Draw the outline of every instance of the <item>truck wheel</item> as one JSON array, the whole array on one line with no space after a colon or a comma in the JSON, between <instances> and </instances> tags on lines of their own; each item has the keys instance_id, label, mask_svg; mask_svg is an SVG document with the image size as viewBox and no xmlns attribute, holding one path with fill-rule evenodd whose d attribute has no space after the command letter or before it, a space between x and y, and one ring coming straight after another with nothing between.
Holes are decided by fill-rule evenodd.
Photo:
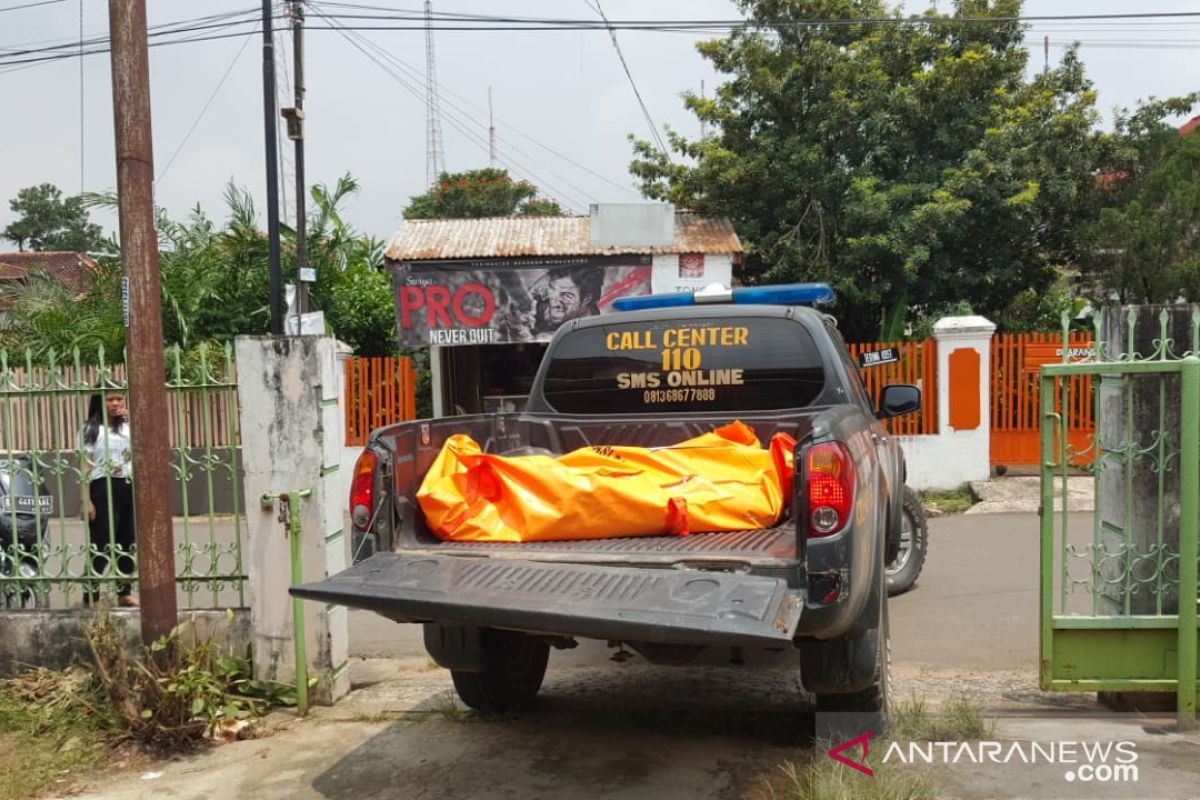
<instances>
[{"instance_id":1,"label":"truck wheel","mask_svg":"<svg viewBox=\"0 0 1200 800\"><path fill-rule=\"evenodd\" d=\"M885 728L890 698L891 657L890 632L887 597L883 595L879 626L865 635L874 638L876 646L876 671L874 683L862 690L846 693L817 695L817 712L822 713L851 713L871 716L874 729L879 733Z\"/></svg>"},{"instance_id":2,"label":"truck wheel","mask_svg":"<svg viewBox=\"0 0 1200 800\"><path fill-rule=\"evenodd\" d=\"M483 667L481 671L451 670L452 679L458 695L466 705L478 711L500 714L520 711L532 702L540 689L548 663L549 644L520 633L495 629L484 629L482 633Z\"/></svg>"},{"instance_id":3,"label":"truck wheel","mask_svg":"<svg viewBox=\"0 0 1200 800\"><path fill-rule=\"evenodd\" d=\"M899 547L895 557L887 566L886 570L888 595L894 596L909 590L913 587L922 570L926 558L928 542L928 526L920 499L914 491L905 486L901 522L901 527Z\"/></svg>"}]
</instances>

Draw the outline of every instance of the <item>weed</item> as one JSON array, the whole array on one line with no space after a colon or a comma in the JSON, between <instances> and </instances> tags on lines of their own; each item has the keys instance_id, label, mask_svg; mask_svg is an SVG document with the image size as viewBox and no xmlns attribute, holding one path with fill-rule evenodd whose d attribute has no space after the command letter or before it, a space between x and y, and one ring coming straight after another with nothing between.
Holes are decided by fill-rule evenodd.
<instances>
[{"instance_id":1,"label":"weed","mask_svg":"<svg viewBox=\"0 0 1200 800\"><path fill-rule=\"evenodd\" d=\"M814 752L814 760L807 764L784 763L780 768L785 778L785 797L801 800L844 800L849 797L858 800L933 800L936 796L932 783L927 773L904 765L880 763L872 766L874 774L870 777L823 756L825 748L818 747ZM774 800L778 800L779 794L770 786L769 793Z\"/></svg>"},{"instance_id":2,"label":"weed","mask_svg":"<svg viewBox=\"0 0 1200 800\"><path fill-rule=\"evenodd\" d=\"M475 716L474 712L460 705L456 695L449 690L438 695L430 711L434 714L438 715L450 722L462 722L471 719Z\"/></svg>"},{"instance_id":3,"label":"weed","mask_svg":"<svg viewBox=\"0 0 1200 800\"><path fill-rule=\"evenodd\" d=\"M120 631L103 611L85 629L93 657L97 678L110 700L119 724L129 738L162 753L186 750L199 744L218 729L241 728L240 721L266 712L273 705L295 705L295 688L279 684L269 684L251 679L249 658L223 657L212 640L184 642L185 625L145 648L141 658L130 660Z\"/></svg>"},{"instance_id":4,"label":"weed","mask_svg":"<svg viewBox=\"0 0 1200 800\"><path fill-rule=\"evenodd\" d=\"M954 490L929 490L918 492L923 506L939 511L945 514L958 514L970 508L977 500L967 483Z\"/></svg>"},{"instance_id":5,"label":"weed","mask_svg":"<svg viewBox=\"0 0 1200 800\"><path fill-rule=\"evenodd\" d=\"M68 789L79 776L108 761L117 721L111 706L97 683L85 669L73 668L62 672L38 670L19 677L0 681L0 800L17 800L38 795L51 788Z\"/></svg>"},{"instance_id":6,"label":"weed","mask_svg":"<svg viewBox=\"0 0 1200 800\"><path fill-rule=\"evenodd\" d=\"M964 696L953 696L936 712L930 710L923 699L913 696L907 700L893 703L889 726L889 738L899 741L964 741L981 739L991 735L994 725L984 718L981 709Z\"/></svg>"},{"instance_id":7,"label":"weed","mask_svg":"<svg viewBox=\"0 0 1200 800\"><path fill-rule=\"evenodd\" d=\"M951 698L936 712L930 710L923 699L914 696L892 704L887 735L870 742L868 763L874 774L869 776L826 756L830 743L814 742L811 761L807 763L786 762L779 767L784 777L782 793L768 782L767 793L772 800L841 800L848 797L857 800L930 800L937 796L930 771L918 765L897 761L883 762L883 755L892 743L911 741L965 741L986 738L992 734L994 726L984 718L980 709L963 696Z\"/></svg>"}]
</instances>

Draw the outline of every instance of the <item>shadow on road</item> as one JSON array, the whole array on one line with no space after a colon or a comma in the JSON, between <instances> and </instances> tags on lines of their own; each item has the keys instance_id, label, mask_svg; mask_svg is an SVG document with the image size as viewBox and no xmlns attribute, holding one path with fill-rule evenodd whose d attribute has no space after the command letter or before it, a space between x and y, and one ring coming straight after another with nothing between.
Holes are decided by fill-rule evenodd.
<instances>
[{"instance_id":1,"label":"shadow on road","mask_svg":"<svg viewBox=\"0 0 1200 800\"><path fill-rule=\"evenodd\" d=\"M775 775L781 763L806 758L813 734L811 707L792 670L658 667L642 663L618 665L616 669L581 667L551 672L538 702L524 714L510 718L485 717L466 711L449 691L431 695L326 770L311 785L324 796L336 800L392 796L403 786L407 795L426 798L551 797L693 798L770 797L764 776Z\"/></svg>"}]
</instances>

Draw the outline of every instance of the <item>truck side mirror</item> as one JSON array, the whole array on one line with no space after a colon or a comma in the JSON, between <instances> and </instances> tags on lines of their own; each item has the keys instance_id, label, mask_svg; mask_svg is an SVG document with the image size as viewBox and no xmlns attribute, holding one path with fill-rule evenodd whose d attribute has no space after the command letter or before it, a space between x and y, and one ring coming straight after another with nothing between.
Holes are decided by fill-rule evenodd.
<instances>
[{"instance_id":1,"label":"truck side mirror","mask_svg":"<svg viewBox=\"0 0 1200 800\"><path fill-rule=\"evenodd\" d=\"M919 388L913 385L903 384L885 385L881 391L879 408L875 415L879 419L885 419L905 415L919 410L921 405L921 392Z\"/></svg>"}]
</instances>

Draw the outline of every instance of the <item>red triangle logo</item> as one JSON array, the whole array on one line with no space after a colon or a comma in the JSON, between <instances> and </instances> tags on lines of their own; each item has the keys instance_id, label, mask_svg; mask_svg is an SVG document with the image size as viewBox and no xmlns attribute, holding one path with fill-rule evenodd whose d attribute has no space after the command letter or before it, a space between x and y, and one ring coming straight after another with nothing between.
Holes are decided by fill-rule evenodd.
<instances>
[{"instance_id":1,"label":"red triangle logo","mask_svg":"<svg viewBox=\"0 0 1200 800\"><path fill-rule=\"evenodd\" d=\"M873 732L869 731L828 750L827 755L836 761L872 777L875 773L865 763L868 755L869 741L873 736ZM856 761L844 756L843 752L860 744L862 748L862 761Z\"/></svg>"}]
</instances>

